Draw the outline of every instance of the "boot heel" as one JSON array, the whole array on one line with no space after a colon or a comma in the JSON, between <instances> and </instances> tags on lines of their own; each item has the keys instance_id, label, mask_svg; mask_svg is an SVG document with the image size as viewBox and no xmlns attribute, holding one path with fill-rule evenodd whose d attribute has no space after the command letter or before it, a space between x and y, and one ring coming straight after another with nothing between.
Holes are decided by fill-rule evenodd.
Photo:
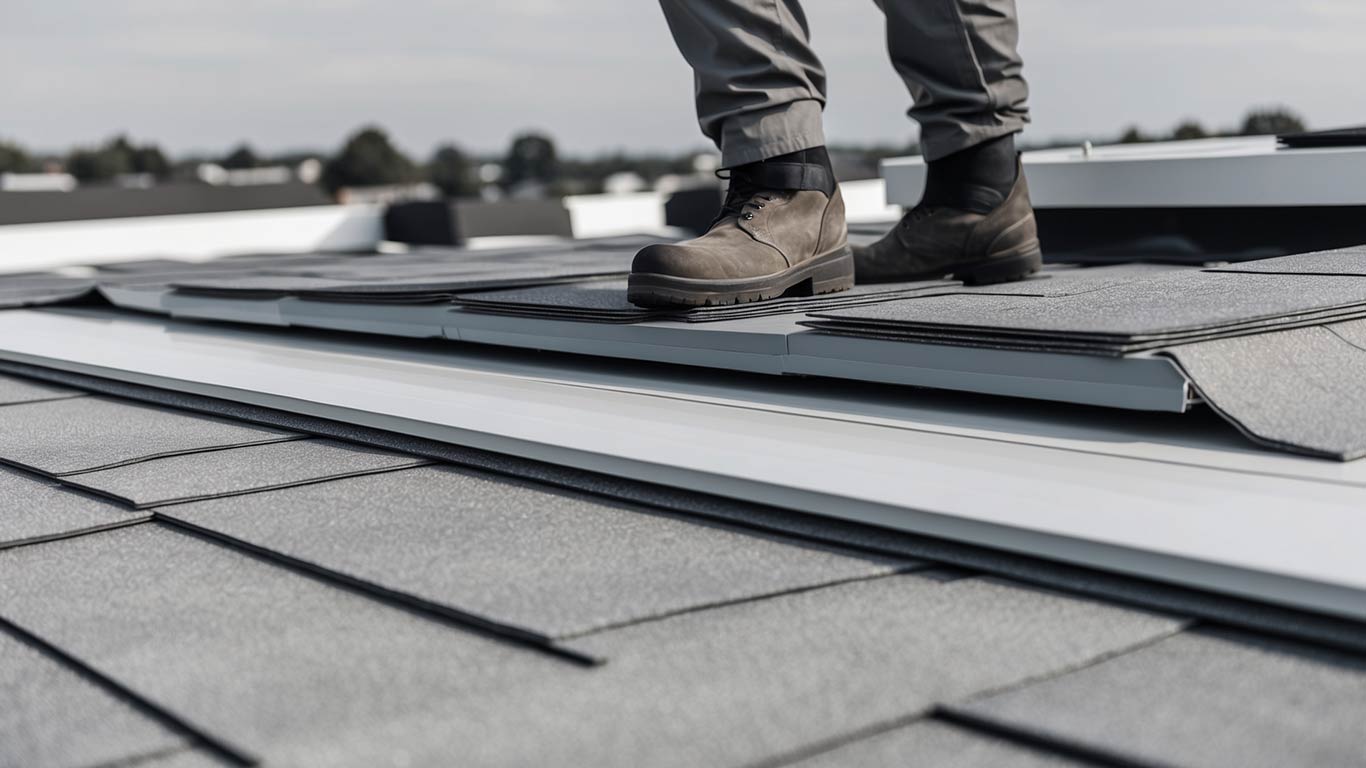
<instances>
[{"instance_id":1,"label":"boot heel","mask_svg":"<svg viewBox=\"0 0 1366 768\"><path fill-rule=\"evenodd\" d=\"M810 281L810 290L813 295L843 291L852 288L855 282L852 250L848 246L824 258L811 274Z\"/></svg>"},{"instance_id":2,"label":"boot heel","mask_svg":"<svg viewBox=\"0 0 1366 768\"><path fill-rule=\"evenodd\" d=\"M954 272L952 276L967 285L986 285L1020 280L1042 269L1042 253L1035 243L1026 252L1010 256L994 258L980 262Z\"/></svg>"}]
</instances>

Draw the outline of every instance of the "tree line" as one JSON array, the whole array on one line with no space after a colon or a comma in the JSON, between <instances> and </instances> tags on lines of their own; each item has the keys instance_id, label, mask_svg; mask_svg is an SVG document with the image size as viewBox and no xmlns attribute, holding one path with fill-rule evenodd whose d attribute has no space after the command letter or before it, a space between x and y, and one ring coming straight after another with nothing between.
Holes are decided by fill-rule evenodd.
<instances>
[{"instance_id":1,"label":"tree line","mask_svg":"<svg viewBox=\"0 0 1366 768\"><path fill-rule=\"evenodd\" d=\"M511 194L529 188L544 194L599 192L605 179L616 173L632 172L651 182L664 174L693 174L695 152L672 154L632 154L621 152L590 158L561 158L551 137L536 131L516 135L503 155L476 157L449 143L438 147L425 161L416 161L396 147L382 128L368 125L353 133L333 154L303 152L280 155L260 155L247 144L239 145L220 157L186 157L172 163L156 144L136 142L121 134L98 146L78 147L61 156L37 156L14 143L0 141L0 172L33 172L62 169L84 183L101 183L134 173L160 181L176 178L193 179L199 163L214 162L227 169L247 169L273 165L294 165L311 158L323 162L319 183L332 193L342 188L430 183L448 197L472 197L491 185ZM1185 120L1168 132L1150 133L1135 125L1125 129L1116 140L1121 143L1204 138L1212 136L1277 134L1306 130L1304 119L1284 107L1252 109L1236 129L1208 130L1196 120ZM874 163L883 157L917 152L912 144L901 147L831 147Z\"/></svg>"}]
</instances>

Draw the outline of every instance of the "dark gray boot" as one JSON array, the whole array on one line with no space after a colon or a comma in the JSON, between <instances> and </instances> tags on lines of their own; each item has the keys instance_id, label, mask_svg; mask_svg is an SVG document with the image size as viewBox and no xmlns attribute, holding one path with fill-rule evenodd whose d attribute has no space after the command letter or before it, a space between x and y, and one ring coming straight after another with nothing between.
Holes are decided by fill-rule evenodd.
<instances>
[{"instance_id":1,"label":"dark gray boot","mask_svg":"<svg viewBox=\"0 0 1366 768\"><path fill-rule=\"evenodd\" d=\"M1023 170L1017 165L1016 180L1005 200L988 212L922 204L911 210L886 236L871 245L853 249L858 283L900 282L951 276L968 284L988 284L1019 280L1041 269L1042 259L1035 219Z\"/></svg>"},{"instance_id":2,"label":"dark gray boot","mask_svg":"<svg viewBox=\"0 0 1366 768\"><path fill-rule=\"evenodd\" d=\"M635 256L628 285L628 299L637 305L650 307L667 306L695 307L767 300L789 293L805 295L847 290L854 285L854 265L848 244L843 200L828 167L807 163L766 162L733 168L727 197L720 214L707 233L689 242L649 245Z\"/></svg>"}]
</instances>

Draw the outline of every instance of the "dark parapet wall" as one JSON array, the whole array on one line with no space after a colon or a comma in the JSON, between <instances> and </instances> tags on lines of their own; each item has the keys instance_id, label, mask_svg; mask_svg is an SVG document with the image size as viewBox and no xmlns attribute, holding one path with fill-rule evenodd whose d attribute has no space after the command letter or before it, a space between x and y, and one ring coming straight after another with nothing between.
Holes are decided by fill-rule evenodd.
<instances>
[{"instance_id":1,"label":"dark parapet wall","mask_svg":"<svg viewBox=\"0 0 1366 768\"><path fill-rule=\"evenodd\" d=\"M286 208L332 204L333 200L316 186L302 183L270 184L230 187L191 183L160 185L145 189L114 187L90 187L68 191L0 192L0 226L19 224L254 210Z\"/></svg>"},{"instance_id":2,"label":"dark parapet wall","mask_svg":"<svg viewBox=\"0 0 1366 768\"><path fill-rule=\"evenodd\" d=\"M1302 207L1234 207L1108 208L1104 209L1040 208L1036 212L1046 260L1058 263L1108 263L1147 260L1193 263L1216 261L1239 261L1346 247L1366 243L1366 206L1306 206Z\"/></svg>"}]
</instances>

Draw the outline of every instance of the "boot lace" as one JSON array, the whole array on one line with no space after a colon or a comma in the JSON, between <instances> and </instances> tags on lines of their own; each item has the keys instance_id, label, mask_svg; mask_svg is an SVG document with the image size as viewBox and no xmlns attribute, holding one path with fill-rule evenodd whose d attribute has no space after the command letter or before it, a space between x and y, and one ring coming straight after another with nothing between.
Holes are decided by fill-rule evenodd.
<instances>
[{"instance_id":1,"label":"boot lace","mask_svg":"<svg viewBox=\"0 0 1366 768\"><path fill-rule=\"evenodd\" d=\"M716 171L717 177L729 181L726 197L718 214L712 222L711 227L729 217L752 219L755 211L763 209L765 204L774 200L774 193L764 189L742 174L738 175L730 174L723 175L723 171Z\"/></svg>"}]
</instances>

